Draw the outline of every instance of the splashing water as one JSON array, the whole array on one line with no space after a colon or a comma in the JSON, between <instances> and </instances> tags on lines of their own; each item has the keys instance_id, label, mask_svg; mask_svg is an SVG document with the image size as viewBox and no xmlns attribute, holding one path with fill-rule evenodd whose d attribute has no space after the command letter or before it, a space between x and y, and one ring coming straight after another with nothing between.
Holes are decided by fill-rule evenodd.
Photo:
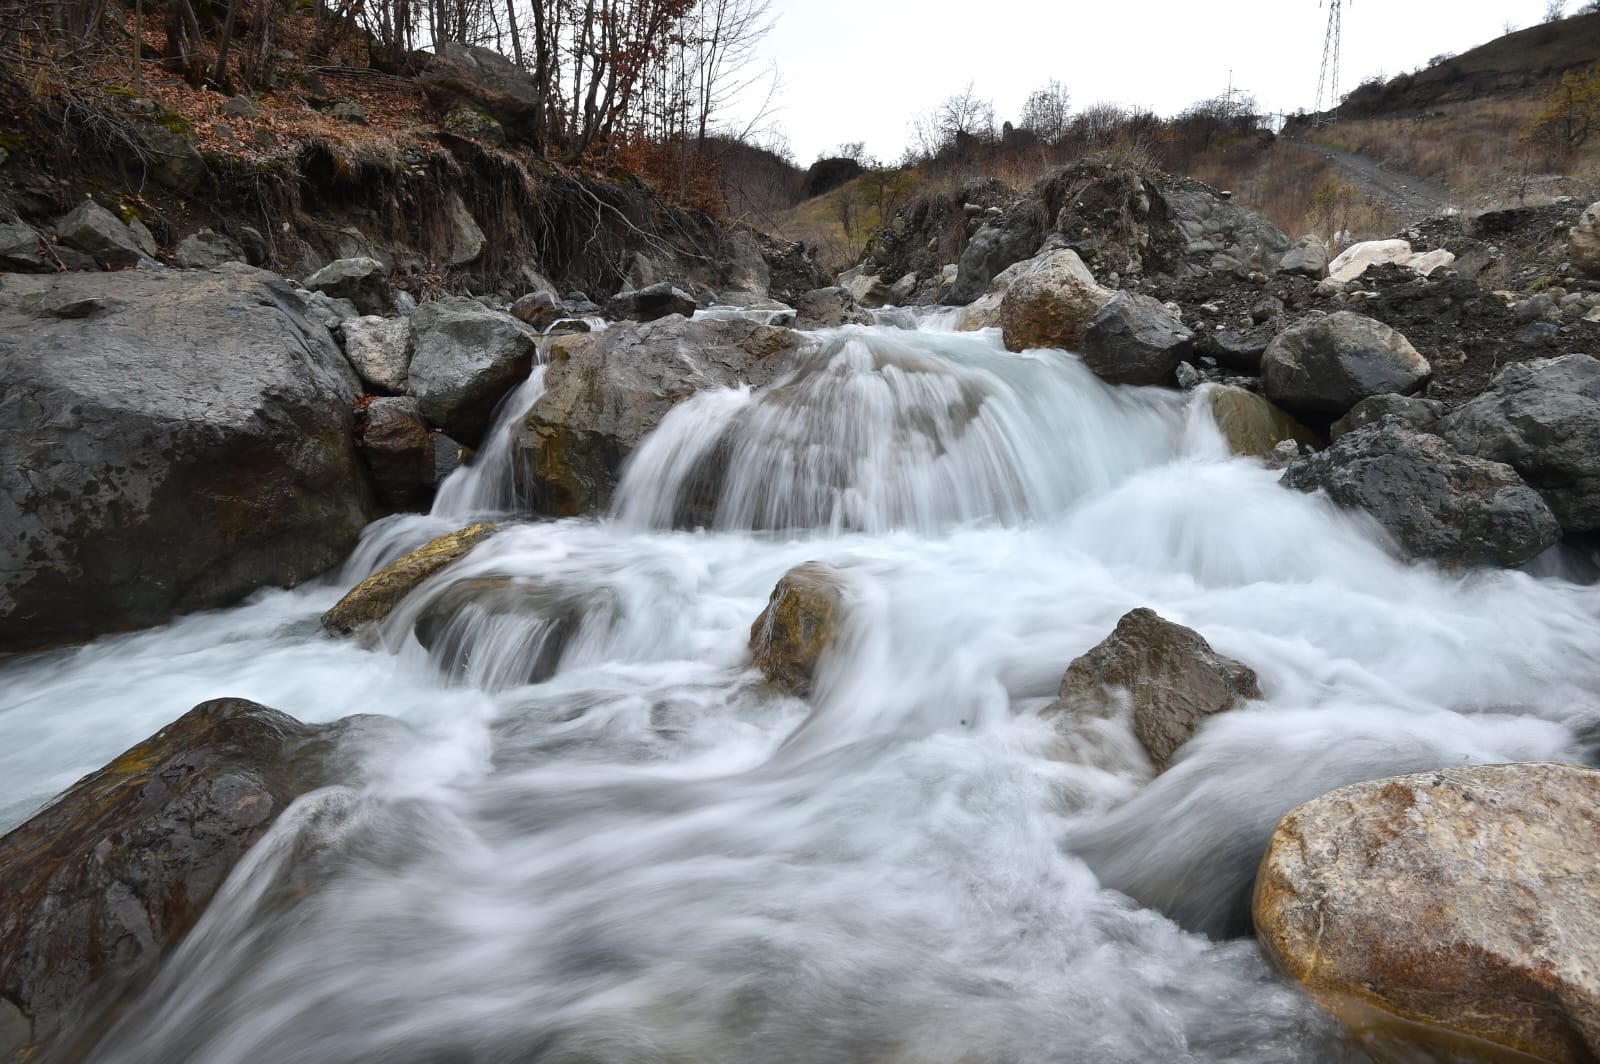
<instances>
[{"instance_id":1,"label":"splashing water","mask_svg":"<svg viewBox=\"0 0 1600 1064\"><path fill-rule=\"evenodd\" d=\"M12 825L66 784L209 696L248 696L315 722L378 709L410 727L371 759L372 782L306 797L247 859L158 977L91 1055L103 1062L881 1061L885 1062L1364 1061L1313 1004L1269 971L1252 943L1185 931L1229 932L1267 831L1291 805L1344 783L1449 763L1578 757L1575 733L1595 719L1600 663L1590 651L1600 594L1570 581L1501 572L1456 576L1396 562L1374 524L1276 484L1277 474L1227 456L1196 397L1102 386L1069 355L1003 353L994 336L854 327L820 334L769 389L704 393L673 411L630 462L611 519L516 523L414 593L384 625L376 651L322 637L314 620L346 586L403 549L515 501L494 437L428 516L380 521L335 584L263 594L243 606L4 665L0 680L0 822ZM1158 778L1126 742L1079 764L1044 757L1054 735L1039 717L1068 663L1138 605L1190 626L1259 672L1265 699L1211 720ZM807 560L841 572L848 617L807 703L776 695L750 667L747 634L778 577ZM538 375L501 411L501 435L537 396Z\"/></svg>"}]
</instances>

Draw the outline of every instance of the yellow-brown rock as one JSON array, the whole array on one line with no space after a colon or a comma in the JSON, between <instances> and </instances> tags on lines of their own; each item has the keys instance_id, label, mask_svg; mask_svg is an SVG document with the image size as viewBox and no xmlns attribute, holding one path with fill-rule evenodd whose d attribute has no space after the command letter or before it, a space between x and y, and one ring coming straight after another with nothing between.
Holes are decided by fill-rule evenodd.
<instances>
[{"instance_id":1,"label":"yellow-brown rock","mask_svg":"<svg viewBox=\"0 0 1600 1064\"><path fill-rule=\"evenodd\" d=\"M1114 716L1127 698L1132 730L1158 771L1164 770L1173 755L1207 716L1233 708L1238 702L1262 697L1256 674L1248 666L1215 652L1198 632L1166 620L1147 608L1137 608L1123 616L1111 635L1071 663L1064 675L1057 701L1043 711L1046 717L1056 718L1064 734L1088 719Z\"/></svg>"},{"instance_id":2,"label":"yellow-brown rock","mask_svg":"<svg viewBox=\"0 0 1600 1064\"><path fill-rule=\"evenodd\" d=\"M498 524L478 524L440 537L391 563L359 584L321 617L321 624L327 631L341 635L348 634L365 625L381 621L387 617L403 598L429 577L463 557L476 545L499 531Z\"/></svg>"},{"instance_id":3,"label":"yellow-brown rock","mask_svg":"<svg viewBox=\"0 0 1600 1064\"><path fill-rule=\"evenodd\" d=\"M1019 351L1035 348L1077 349L1081 343L1085 326L1096 311L1113 297L1113 292L1099 286L1075 253L1062 249L1038 260L1033 268L1016 279L1006 291L999 308L999 322L1007 350Z\"/></svg>"},{"instance_id":4,"label":"yellow-brown rock","mask_svg":"<svg viewBox=\"0 0 1600 1064\"><path fill-rule=\"evenodd\" d=\"M1269 457L1278 443L1288 440L1315 446L1320 442L1315 433L1260 395L1232 386L1219 386L1210 391L1211 413L1220 432L1235 454L1265 458Z\"/></svg>"},{"instance_id":5,"label":"yellow-brown rock","mask_svg":"<svg viewBox=\"0 0 1600 1064\"><path fill-rule=\"evenodd\" d=\"M1570 1064L1600 1060L1600 771L1560 763L1452 768L1344 787L1295 809L1281 820L1261 865L1254 896L1254 918L1260 941L1270 957L1382 1051L1385 1044L1415 1046L1458 1059L1529 1059Z\"/></svg>"},{"instance_id":6,"label":"yellow-brown rock","mask_svg":"<svg viewBox=\"0 0 1600 1064\"><path fill-rule=\"evenodd\" d=\"M757 666L772 685L799 698L809 695L816 668L835 638L843 618L843 587L837 570L813 561L791 569L777 584L766 608L751 627L750 647Z\"/></svg>"}]
</instances>

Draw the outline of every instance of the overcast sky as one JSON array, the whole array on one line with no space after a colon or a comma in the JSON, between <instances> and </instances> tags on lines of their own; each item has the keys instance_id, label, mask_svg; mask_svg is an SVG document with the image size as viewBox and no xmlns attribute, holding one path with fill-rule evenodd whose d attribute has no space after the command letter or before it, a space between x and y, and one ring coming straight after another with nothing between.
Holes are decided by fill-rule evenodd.
<instances>
[{"instance_id":1,"label":"overcast sky","mask_svg":"<svg viewBox=\"0 0 1600 1064\"><path fill-rule=\"evenodd\" d=\"M1101 100L1147 106L1166 116L1227 89L1230 82L1253 93L1264 111L1311 109L1316 95L1328 10L1316 0L812 0L772 0L778 23L763 45L765 58L775 63L784 81L774 117L802 167L846 141L865 140L869 152L889 162L898 159L909 139L909 120L973 82L978 95L994 102L998 122L1016 116L1029 92L1056 78L1068 88L1074 110ZM1390 76L1413 69L1442 52L1460 52L1501 35L1508 21L1520 29L1540 20L1547 0L1344 0L1341 91L1380 71Z\"/></svg>"}]
</instances>

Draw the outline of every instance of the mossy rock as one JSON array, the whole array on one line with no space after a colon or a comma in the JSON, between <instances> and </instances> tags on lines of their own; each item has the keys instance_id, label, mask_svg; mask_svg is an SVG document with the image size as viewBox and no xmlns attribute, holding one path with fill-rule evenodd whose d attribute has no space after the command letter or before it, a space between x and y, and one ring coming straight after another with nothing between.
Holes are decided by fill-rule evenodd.
<instances>
[{"instance_id":1,"label":"mossy rock","mask_svg":"<svg viewBox=\"0 0 1600 1064\"><path fill-rule=\"evenodd\" d=\"M1278 443L1287 440L1319 447L1322 442L1318 435L1262 396L1234 386L1219 386L1210 392L1210 406L1214 421L1233 453L1261 458L1270 457Z\"/></svg>"},{"instance_id":2,"label":"mossy rock","mask_svg":"<svg viewBox=\"0 0 1600 1064\"><path fill-rule=\"evenodd\" d=\"M752 625L749 644L757 666L771 685L798 698L810 695L817 666L833 645L844 617L843 585L837 569L811 561L789 570L776 585L766 608Z\"/></svg>"},{"instance_id":3,"label":"mossy rock","mask_svg":"<svg viewBox=\"0 0 1600 1064\"><path fill-rule=\"evenodd\" d=\"M438 538L393 562L359 584L322 616L321 623L326 630L337 635L347 635L366 625L382 622L405 597L425 580L465 556L474 546L500 531L500 525L478 524Z\"/></svg>"}]
</instances>

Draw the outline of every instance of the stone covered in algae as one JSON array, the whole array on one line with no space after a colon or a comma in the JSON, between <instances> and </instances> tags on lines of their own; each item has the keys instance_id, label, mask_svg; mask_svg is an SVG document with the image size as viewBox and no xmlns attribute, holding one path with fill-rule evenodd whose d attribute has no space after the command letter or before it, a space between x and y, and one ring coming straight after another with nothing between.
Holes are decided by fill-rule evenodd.
<instances>
[{"instance_id":1,"label":"stone covered in algae","mask_svg":"<svg viewBox=\"0 0 1600 1064\"><path fill-rule=\"evenodd\" d=\"M322 616L321 623L327 631L340 635L350 634L364 625L380 622L387 617L402 599L425 580L466 555L476 545L501 530L495 524L478 524L437 538L420 548L398 559L360 583Z\"/></svg>"},{"instance_id":2,"label":"stone covered in algae","mask_svg":"<svg viewBox=\"0 0 1600 1064\"><path fill-rule=\"evenodd\" d=\"M778 581L767 606L751 627L750 645L757 667L774 687L800 698L810 694L817 666L834 641L844 616L842 584L838 571L822 563L809 562L791 569Z\"/></svg>"}]
</instances>

